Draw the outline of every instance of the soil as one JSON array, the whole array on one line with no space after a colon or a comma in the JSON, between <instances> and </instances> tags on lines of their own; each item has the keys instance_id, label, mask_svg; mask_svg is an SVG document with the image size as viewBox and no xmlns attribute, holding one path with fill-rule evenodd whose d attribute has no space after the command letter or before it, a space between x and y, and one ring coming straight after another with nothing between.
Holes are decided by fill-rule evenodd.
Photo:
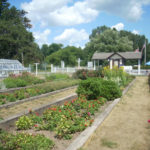
<instances>
[{"instance_id":1,"label":"soil","mask_svg":"<svg viewBox=\"0 0 150 150\"><path fill-rule=\"evenodd\" d=\"M106 119L105 120L98 128L88 140L86 143L80 150L108 150L112 149L119 150L150 150L150 123L147 122L150 118L150 94L148 85L147 81L147 77L138 77L137 76L136 81L132 87L129 90L122 98L121 100Z\"/></svg>"},{"instance_id":2,"label":"soil","mask_svg":"<svg viewBox=\"0 0 150 150\"><path fill-rule=\"evenodd\" d=\"M18 114L23 113L29 110L30 109L32 109L40 107L42 105L48 104L49 102L53 102L61 98L65 97L74 93L75 93L76 89L77 88L71 88L73 89L69 89L62 92L57 93L53 95L42 98L37 99L37 100L25 102L20 104L17 104L13 106L8 108L4 108L0 109L0 117L4 119L6 119L10 117Z\"/></svg>"},{"instance_id":3,"label":"soil","mask_svg":"<svg viewBox=\"0 0 150 150\"><path fill-rule=\"evenodd\" d=\"M41 134L47 137L48 138L50 138L55 144L55 145L52 150L64 150L69 146L71 142L77 138L81 132L78 132L72 135L72 139L68 140L63 139L59 139L55 137L55 133L50 131L40 130L42 131L36 131L32 129L28 130L23 130L17 131L16 127L14 126L16 125L12 126L6 130L9 131L11 133L16 134L18 132L22 132L32 134ZM105 103L105 105L101 106L98 112L94 114L96 115L92 118L94 119L95 118L108 107L108 105L112 103L112 101L108 101L110 102Z\"/></svg>"}]
</instances>

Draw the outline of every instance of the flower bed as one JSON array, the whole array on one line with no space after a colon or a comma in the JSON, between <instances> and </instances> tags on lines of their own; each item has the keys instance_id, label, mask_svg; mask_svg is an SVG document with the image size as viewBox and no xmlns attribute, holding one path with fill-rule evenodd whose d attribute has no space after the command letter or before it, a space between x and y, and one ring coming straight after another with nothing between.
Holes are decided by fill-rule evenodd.
<instances>
[{"instance_id":1,"label":"flower bed","mask_svg":"<svg viewBox=\"0 0 150 150\"><path fill-rule=\"evenodd\" d=\"M73 80L69 79L67 80L56 81L49 83L47 83L33 87L24 89L17 90L12 93L6 93L0 94L0 105L7 104L5 103L11 102L15 102L16 100L20 100L31 97L47 93L53 91L60 89L62 89L70 86L77 85L79 82L79 80Z\"/></svg>"},{"instance_id":2,"label":"flower bed","mask_svg":"<svg viewBox=\"0 0 150 150\"><path fill-rule=\"evenodd\" d=\"M16 75L13 74L9 76L9 77L3 80L4 84L5 84L6 88L10 88L23 87L30 85L36 84L43 83L46 81L42 79L40 79L34 76L27 72L23 72L22 74Z\"/></svg>"},{"instance_id":3,"label":"flower bed","mask_svg":"<svg viewBox=\"0 0 150 150\"><path fill-rule=\"evenodd\" d=\"M31 149L36 150L50 150L52 149L54 145L53 141L52 141L44 136L39 134L33 135L35 134L18 133L15 135L12 134L4 131L0 130L0 149L3 150L33 150Z\"/></svg>"},{"instance_id":4,"label":"flower bed","mask_svg":"<svg viewBox=\"0 0 150 150\"><path fill-rule=\"evenodd\" d=\"M71 139L73 134L77 132L83 131L86 128L92 124L94 115L99 109L101 105L103 105L106 101L106 99L102 97L97 98L99 99L93 100L87 100L85 99L87 98L84 97L80 98L74 99L70 102L65 102L64 105L58 106L53 106L53 107L46 110L44 112L40 117L38 113L33 113L30 109L30 115L28 116L24 116L20 117L16 124L18 130L24 130L31 129L31 128L35 130L45 130L54 131L56 135L56 137L60 139L62 138L67 139Z\"/></svg>"}]
</instances>

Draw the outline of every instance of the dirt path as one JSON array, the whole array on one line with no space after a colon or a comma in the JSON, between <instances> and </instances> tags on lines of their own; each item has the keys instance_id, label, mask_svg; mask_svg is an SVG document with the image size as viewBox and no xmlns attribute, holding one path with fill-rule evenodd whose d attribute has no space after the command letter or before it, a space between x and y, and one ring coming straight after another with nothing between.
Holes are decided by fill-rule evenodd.
<instances>
[{"instance_id":1,"label":"dirt path","mask_svg":"<svg viewBox=\"0 0 150 150\"><path fill-rule=\"evenodd\" d=\"M74 93L75 93L76 89L77 88L72 88L74 89L69 89L62 92L60 92L50 96L42 98L32 101L24 102L25 103L15 105L9 108L4 108L0 109L0 117L4 119L8 118L15 115L20 114L21 112L25 113L24 112L30 109L37 108L41 106L41 105L48 104L50 102L56 101L58 99L65 97Z\"/></svg>"},{"instance_id":2,"label":"dirt path","mask_svg":"<svg viewBox=\"0 0 150 150\"><path fill-rule=\"evenodd\" d=\"M148 90L147 79L147 77L137 77L136 81L129 91L123 97L119 103L113 110L103 123L96 131L93 135L87 142L81 150L108 150L112 149L119 150L150 150L150 124L146 121L150 119L150 94Z\"/></svg>"}]
</instances>

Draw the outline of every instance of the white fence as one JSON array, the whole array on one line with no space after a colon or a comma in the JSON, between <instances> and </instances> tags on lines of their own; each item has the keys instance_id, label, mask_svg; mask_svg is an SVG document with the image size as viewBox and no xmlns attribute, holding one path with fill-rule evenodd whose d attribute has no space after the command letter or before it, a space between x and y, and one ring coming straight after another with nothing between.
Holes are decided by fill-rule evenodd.
<instances>
[{"instance_id":1,"label":"white fence","mask_svg":"<svg viewBox=\"0 0 150 150\"><path fill-rule=\"evenodd\" d=\"M86 67L63 67L65 68L57 67L52 67L51 70L52 73L73 73L77 71L78 70L83 69L94 70L94 68Z\"/></svg>"},{"instance_id":2,"label":"white fence","mask_svg":"<svg viewBox=\"0 0 150 150\"><path fill-rule=\"evenodd\" d=\"M148 70L141 69L139 74L138 72L139 71L134 69L132 70L126 70L126 72L132 75L146 75L150 74L150 69Z\"/></svg>"}]
</instances>

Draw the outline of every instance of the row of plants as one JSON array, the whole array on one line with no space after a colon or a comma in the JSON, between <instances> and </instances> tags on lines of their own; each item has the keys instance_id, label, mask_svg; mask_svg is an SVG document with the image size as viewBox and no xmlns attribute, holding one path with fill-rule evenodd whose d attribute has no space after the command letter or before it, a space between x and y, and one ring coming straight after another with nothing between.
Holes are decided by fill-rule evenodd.
<instances>
[{"instance_id":1,"label":"row of plants","mask_svg":"<svg viewBox=\"0 0 150 150\"><path fill-rule=\"evenodd\" d=\"M7 104L5 103L11 102L15 102L16 100L20 100L31 97L43 94L57 90L61 89L75 85L77 85L79 82L79 80L68 79L68 80L55 81L48 83L47 83L33 87L24 89L17 90L12 93L6 93L0 94L0 105Z\"/></svg>"},{"instance_id":2,"label":"row of plants","mask_svg":"<svg viewBox=\"0 0 150 150\"><path fill-rule=\"evenodd\" d=\"M46 81L52 81L56 80L69 79L70 78L68 74L58 73L53 73L49 75L46 75Z\"/></svg>"},{"instance_id":3,"label":"row of plants","mask_svg":"<svg viewBox=\"0 0 150 150\"><path fill-rule=\"evenodd\" d=\"M53 148L54 144L54 142L48 138L47 138L43 135L38 134L34 135L36 134L19 133L18 133L15 135L2 130L0 130L0 150L51 150Z\"/></svg>"},{"instance_id":4,"label":"row of plants","mask_svg":"<svg viewBox=\"0 0 150 150\"><path fill-rule=\"evenodd\" d=\"M13 74L9 74L11 75L7 78L3 80L4 84L5 84L6 88L10 88L23 87L36 84L44 83L46 81L42 79L40 79L31 74L27 72L23 72L23 73L17 75Z\"/></svg>"},{"instance_id":5,"label":"row of plants","mask_svg":"<svg viewBox=\"0 0 150 150\"><path fill-rule=\"evenodd\" d=\"M70 78L69 75L60 73L53 73L49 75L46 75L45 79L40 79L37 77L27 72L23 72L23 73L17 75L13 74L9 74L11 75L7 78L3 80L3 82L6 88L9 88L7 89L11 88L24 87L37 84L43 83L56 80L65 80Z\"/></svg>"},{"instance_id":6,"label":"row of plants","mask_svg":"<svg viewBox=\"0 0 150 150\"><path fill-rule=\"evenodd\" d=\"M104 78L106 80L111 80L115 82L120 86L121 86L125 87L129 82L130 84L131 80L135 77L128 74L124 71L123 67L117 68L119 67L113 67L111 70L108 65L107 67L105 67L95 71L82 69L83 70L78 70L77 72L73 74L73 78L77 78L83 80L85 80L89 78L96 77Z\"/></svg>"},{"instance_id":7,"label":"row of plants","mask_svg":"<svg viewBox=\"0 0 150 150\"><path fill-rule=\"evenodd\" d=\"M44 111L44 112L40 117L38 113L33 113L30 109L30 115L28 116L24 116L20 117L18 121L16 122L16 126L18 130L27 130L33 128L31 129L38 130L43 130L54 131L56 135L56 137L60 139L62 138L67 139L71 139L73 134L77 132L83 131L86 128L92 124L94 114L99 110L100 106L104 104L106 101L106 99L102 97L97 98L99 99L93 100L88 101L85 97L81 97L81 98L74 99L70 102L65 102L64 105L58 106L54 106Z\"/></svg>"}]
</instances>

